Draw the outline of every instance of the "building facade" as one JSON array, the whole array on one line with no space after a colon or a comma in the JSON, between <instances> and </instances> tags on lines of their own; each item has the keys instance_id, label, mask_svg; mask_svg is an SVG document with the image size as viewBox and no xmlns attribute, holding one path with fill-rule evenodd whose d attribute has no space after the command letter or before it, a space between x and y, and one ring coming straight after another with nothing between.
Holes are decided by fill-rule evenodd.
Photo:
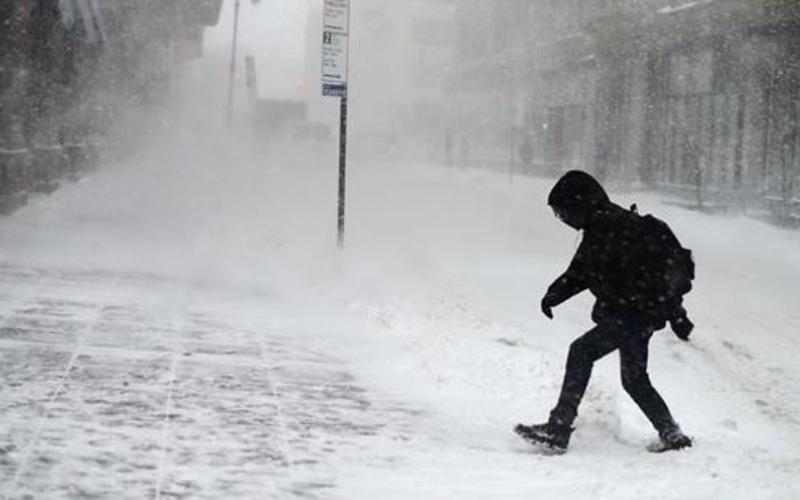
<instances>
[{"instance_id":1,"label":"building facade","mask_svg":"<svg viewBox=\"0 0 800 500\"><path fill-rule=\"evenodd\" d=\"M9 213L25 203L28 193L52 191L58 187L59 179L75 176L95 160L93 141L105 131L122 106L162 94L172 65L184 59L198 56L202 47L202 27L217 23L222 0L4 0L0 5L0 213Z\"/></svg>"},{"instance_id":2,"label":"building facade","mask_svg":"<svg viewBox=\"0 0 800 500\"><path fill-rule=\"evenodd\" d=\"M643 0L636 2L616 0L499 0L492 2L465 0L457 5L458 38L452 107L453 122L473 124L463 132L487 161L509 159L522 163L523 144L534 152L526 157L527 168L552 173L581 167L613 182L645 185L691 194L700 204L765 204L787 216L798 208L800 166L798 118L800 79L800 4L790 0L715 0L697 1Z\"/></svg>"},{"instance_id":3,"label":"building facade","mask_svg":"<svg viewBox=\"0 0 800 500\"><path fill-rule=\"evenodd\" d=\"M350 85L354 98L349 102L353 111L359 118L353 129L356 144L368 145L376 152L390 150L419 158L431 158L441 153L446 124L449 81L448 73L454 59L455 9L453 0L410 0L403 2L391 0L353 3L351 12Z\"/></svg>"}]
</instances>

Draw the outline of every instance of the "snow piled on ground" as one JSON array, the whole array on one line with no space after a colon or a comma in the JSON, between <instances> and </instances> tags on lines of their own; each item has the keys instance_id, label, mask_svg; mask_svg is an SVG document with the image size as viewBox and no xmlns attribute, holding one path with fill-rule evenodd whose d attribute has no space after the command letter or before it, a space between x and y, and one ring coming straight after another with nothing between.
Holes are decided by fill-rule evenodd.
<instances>
[{"instance_id":1,"label":"snow piled on ground","mask_svg":"<svg viewBox=\"0 0 800 500\"><path fill-rule=\"evenodd\" d=\"M650 194L626 193L614 197L668 220L684 244L694 250L699 275L687 305L697 325L691 344L681 343L665 330L651 342L651 376L685 431L695 437L695 448L655 456L644 449L655 433L620 386L616 354L598 363L567 455L552 457L534 453L510 431L515 422L543 421L556 399L569 342L589 327L590 297L583 295L556 309L553 322L538 312L539 299L547 286L565 267L578 242L578 234L557 222L543 203L553 179L517 177L486 171L397 162L354 161L349 171L346 249L335 250L335 156L331 150L302 155L247 151L218 142L199 144L190 137L164 139L132 160L114 163L0 221L0 258L5 265L46 269L148 274L170 280L187 293L232 292L238 302L230 322L241 327L264 322L293 335L316 351L341 359L369 390L421 409L410 440L380 443L400 458L389 465L371 463L369 454L331 461L336 487L314 495L323 498L683 498L796 498L800 493L800 384L797 289L800 278L800 236L742 217L707 216L666 205Z\"/></svg>"}]
</instances>

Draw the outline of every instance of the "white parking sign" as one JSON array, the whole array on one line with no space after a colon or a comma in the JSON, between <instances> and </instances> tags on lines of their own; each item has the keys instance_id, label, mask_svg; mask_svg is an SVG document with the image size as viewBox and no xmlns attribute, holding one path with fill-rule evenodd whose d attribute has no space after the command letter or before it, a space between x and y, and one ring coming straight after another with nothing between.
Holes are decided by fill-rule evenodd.
<instances>
[{"instance_id":1,"label":"white parking sign","mask_svg":"<svg viewBox=\"0 0 800 500\"><path fill-rule=\"evenodd\" d=\"M322 94L326 96L336 96L341 97L346 95L347 87L348 53L349 5L349 0L324 0L322 39Z\"/></svg>"}]
</instances>

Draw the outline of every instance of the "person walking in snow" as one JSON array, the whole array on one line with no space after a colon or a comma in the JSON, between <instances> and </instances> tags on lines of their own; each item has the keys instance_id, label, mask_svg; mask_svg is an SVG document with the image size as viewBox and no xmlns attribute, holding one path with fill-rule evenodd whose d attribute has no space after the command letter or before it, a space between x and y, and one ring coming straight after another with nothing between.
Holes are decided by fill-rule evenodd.
<instances>
[{"instance_id":1,"label":"person walking in snow","mask_svg":"<svg viewBox=\"0 0 800 500\"><path fill-rule=\"evenodd\" d=\"M587 387L594 362L615 350L619 350L622 385L657 430L660 440L650 451L663 451L688 447L693 443L680 429L662 398L652 385L647 372L648 346L652 334L670 324L678 337L687 341L693 326L682 305L681 298L691 287L694 270L690 252L682 248L666 224L651 216L640 216L634 207L627 210L611 202L601 185L590 175L581 171L570 171L560 178L549 195L548 204L560 220L572 228L583 232L582 240L567 270L550 286L541 302L541 310L548 318L553 319L552 309L586 289L597 298L591 314L596 325L570 345L560 397L546 424L516 425L515 432L532 443L545 445L558 452L566 451L581 400ZM677 291L670 291L668 282L680 282ZM674 247L679 254L662 257ZM680 263L688 268L672 272Z\"/></svg>"}]
</instances>

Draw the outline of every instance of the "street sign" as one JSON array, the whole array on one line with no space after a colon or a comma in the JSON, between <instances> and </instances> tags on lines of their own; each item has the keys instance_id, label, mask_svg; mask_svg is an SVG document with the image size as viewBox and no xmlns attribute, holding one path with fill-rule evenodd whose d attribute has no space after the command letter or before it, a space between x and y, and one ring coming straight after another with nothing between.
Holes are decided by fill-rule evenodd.
<instances>
[{"instance_id":1,"label":"street sign","mask_svg":"<svg viewBox=\"0 0 800 500\"><path fill-rule=\"evenodd\" d=\"M346 177L347 116L348 112L348 93L347 89L348 61L349 9L349 0L324 0L323 9L322 44L322 95L340 97L339 161L338 197L337 220L338 247L342 249L344 245Z\"/></svg>"},{"instance_id":2,"label":"street sign","mask_svg":"<svg viewBox=\"0 0 800 500\"><path fill-rule=\"evenodd\" d=\"M348 56L349 12L349 0L325 0L323 10L322 45L322 95L328 96L345 97L347 90Z\"/></svg>"},{"instance_id":3,"label":"street sign","mask_svg":"<svg viewBox=\"0 0 800 500\"><path fill-rule=\"evenodd\" d=\"M323 10L323 29L346 34L349 30L349 0L325 0Z\"/></svg>"},{"instance_id":4,"label":"street sign","mask_svg":"<svg viewBox=\"0 0 800 500\"><path fill-rule=\"evenodd\" d=\"M323 31L322 60L322 83L323 95L328 96L345 96L347 85L348 55L348 39L347 35L331 31Z\"/></svg>"}]
</instances>

